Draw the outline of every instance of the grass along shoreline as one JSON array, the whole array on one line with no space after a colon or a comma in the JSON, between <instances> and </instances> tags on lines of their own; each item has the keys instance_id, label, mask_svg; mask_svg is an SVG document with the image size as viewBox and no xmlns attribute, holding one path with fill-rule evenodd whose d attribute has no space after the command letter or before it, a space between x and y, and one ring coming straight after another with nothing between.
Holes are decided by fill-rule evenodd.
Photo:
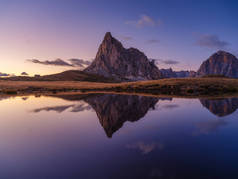
<instances>
[{"instance_id":1,"label":"grass along shoreline","mask_svg":"<svg viewBox=\"0 0 238 179\"><path fill-rule=\"evenodd\" d=\"M172 78L168 79L164 79L148 81L127 82L121 83L101 83L91 82L69 81L0 81L0 94L14 95L23 94L49 93L75 92L80 92L84 93L89 92L116 92L137 93L152 94L157 95L162 94L169 95L188 96L211 95L220 95L238 93L238 79L222 78Z\"/></svg>"}]
</instances>

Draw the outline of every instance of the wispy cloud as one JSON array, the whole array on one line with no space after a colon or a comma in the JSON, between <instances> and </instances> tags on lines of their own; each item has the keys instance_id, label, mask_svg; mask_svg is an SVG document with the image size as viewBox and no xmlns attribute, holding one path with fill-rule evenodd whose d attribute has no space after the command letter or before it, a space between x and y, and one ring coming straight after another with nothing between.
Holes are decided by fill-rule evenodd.
<instances>
[{"instance_id":1,"label":"wispy cloud","mask_svg":"<svg viewBox=\"0 0 238 179\"><path fill-rule=\"evenodd\" d=\"M48 65L60 66L75 67L84 67L90 65L91 61L89 61L81 59L68 59L69 62L66 61L58 58L59 59L53 60L47 60L43 61L36 59L28 59L27 61L37 64Z\"/></svg>"},{"instance_id":2,"label":"wispy cloud","mask_svg":"<svg viewBox=\"0 0 238 179\"><path fill-rule=\"evenodd\" d=\"M180 106L176 104L166 104L168 105L161 106L166 109L171 109L178 108Z\"/></svg>"},{"instance_id":3,"label":"wispy cloud","mask_svg":"<svg viewBox=\"0 0 238 179\"><path fill-rule=\"evenodd\" d=\"M52 60L52 61L47 60L45 61L41 61L37 59L28 59L27 61L38 64L47 65L62 66L72 66L72 65L68 63L61 59Z\"/></svg>"},{"instance_id":4,"label":"wispy cloud","mask_svg":"<svg viewBox=\"0 0 238 179\"><path fill-rule=\"evenodd\" d=\"M228 123L228 122L221 119L214 119L216 120L211 120L197 123L196 126L198 130L194 131L193 134L194 135L204 134L208 134L214 132L215 132L220 128L223 126L227 125Z\"/></svg>"},{"instance_id":5,"label":"wispy cloud","mask_svg":"<svg viewBox=\"0 0 238 179\"><path fill-rule=\"evenodd\" d=\"M69 59L68 61L70 62L72 66L76 67L80 66L78 67L84 67L85 64L87 66L91 64L91 61L80 59Z\"/></svg>"},{"instance_id":6,"label":"wispy cloud","mask_svg":"<svg viewBox=\"0 0 238 179\"><path fill-rule=\"evenodd\" d=\"M149 44L156 44L160 42L159 40L155 39L149 39L151 40L147 40L146 43Z\"/></svg>"},{"instance_id":7,"label":"wispy cloud","mask_svg":"<svg viewBox=\"0 0 238 179\"><path fill-rule=\"evenodd\" d=\"M179 61L170 59L162 60L164 59L151 59L149 60L154 60L155 64L157 65L161 64L170 65L175 65L181 63Z\"/></svg>"},{"instance_id":8,"label":"wispy cloud","mask_svg":"<svg viewBox=\"0 0 238 179\"><path fill-rule=\"evenodd\" d=\"M173 60L167 59L169 60L163 60L164 65L165 64L172 65L179 64L179 61Z\"/></svg>"},{"instance_id":9,"label":"wispy cloud","mask_svg":"<svg viewBox=\"0 0 238 179\"><path fill-rule=\"evenodd\" d=\"M53 111L60 113L73 106L75 105L63 105L61 106L46 107L42 108L34 109L33 112L36 113L43 111L48 111L46 112Z\"/></svg>"},{"instance_id":10,"label":"wispy cloud","mask_svg":"<svg viewBox=\"0 0 238 179\"><path fill-rule=\"evenodd\" d=\"M161 21L160 20L156 20L149 16L144 14L145 15L141 15L138 20L136 20L126 21L126 24L135 25L136 27L140 27L151 26L151 27L156 26L161 24Z\"/></svg>"},{"instance_id":11,"label":"wispy cloud","mask_svg":"<svg viewBox=\"0 0 238 179\"><path fill-rule=\"evenodd\" d=\"M202 35L197 39L196 44L197 45L203 47L219 49L223 49L227 47L229 44L228 42L220 39L219 36L211 34L205 34L207 35Z\"/></svg>"},{"instance_id":12,"label":"wispy cloud","mask_svg":"<svg viewBox=\"0 0 238 179\"><path fill-rule=\"evenodd\" d=\"M71 111L69 112L81 112L87 110L85 111L91 110L91 106L84 103L80 103L78 104L74 104L66 105L58 106L46 107L35 109L31 112L37 113L40 112L45 111L49 112L50 111L54 111L58 113L64 112L66 110L70 108L71 108Z\"/></svg>"},{"instance_id":13,"label":"wispy cloud","mask_svg":"<svg viewBox=\"0 0 238 179\"><path fill-rule=\"evenodd\" d=\"M155 142L151 143L147 143L140 141L138 142L126 145L126 148L133 149L137 149L143 154L147 154L151 152L156 149L158 149L162 150L164 147L164 145L160 143Z\"/></svg>"}]
</instances>

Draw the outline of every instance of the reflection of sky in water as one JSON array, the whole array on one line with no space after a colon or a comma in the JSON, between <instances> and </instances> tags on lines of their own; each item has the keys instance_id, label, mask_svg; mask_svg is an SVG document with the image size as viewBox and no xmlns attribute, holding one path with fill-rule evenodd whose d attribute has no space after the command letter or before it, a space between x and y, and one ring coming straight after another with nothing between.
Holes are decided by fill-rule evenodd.
<instances>
[{"instance_id":1,"label":"reflection of sky in water","mask_svg":"<svg viewBox=\"0 0 238 179\"><path fill-rule=\"evenodd\" d=\"M31 97L1 98L0 105L0 178L56 178L61 177L74 178L118 178L130 177L145 178L162 177L187 178L218 177L238 178L236 173L238 156L236 155L238 148L236 140L238 136L238 127L237 112L230 113L236 104L236 100L225 100L214 103L210 100L202 103L197 99L155 99L147 98L110 96L79 100L69 100L52 97ZM109 139L106 134L107 130L112 130L112 135ZM222 117L216 116L217 112L222 113ZM101 102L107 103L107 107L102 106ZM126 116L130 116L135 121L131 121ZM137 114L126 114L130 111ZM222 106L227 109L222 110Z\"/></svg>"}]
</instances>

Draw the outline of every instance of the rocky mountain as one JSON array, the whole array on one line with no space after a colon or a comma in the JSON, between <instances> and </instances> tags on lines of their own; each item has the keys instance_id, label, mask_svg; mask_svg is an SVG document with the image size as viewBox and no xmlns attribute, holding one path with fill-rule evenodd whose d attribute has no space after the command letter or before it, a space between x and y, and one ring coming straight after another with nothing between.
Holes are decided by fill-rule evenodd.
<instances>
[{"instance_id":1,"label":"rocky mountain","mask_svg":"<svg viewBox=\"0 0 238 179\"><path fill-rule=\"evenodd\" d=\"M220 117L228 115L236 111L238 107L238 98L226 98L222 99L200 99L201 104L205 107L212 113Z\"/></svg>"},{"instance_id":2,"label":"rocky mountain","mask_svg":"<svg viewBox=\"0 0 238 179\"><path fill-rule=\"evenodd\" d=\"M116 79L124 81L128 80L132 81L141 80L151 80L158 79L162 77L161 73L153 61L149 61L147 57L141 52L137 49L133 48L125 49L121 43L116 39L112 36L110 32L107 32L102 43L99 48L95 59L84 71L88 73L96 74L101 75L105 77L112 77Z\"/></svg>"},{"instance_id":3,"label":"rocky mountain","mask_svg":"<svg viewBox=\"0 0 238 179\"><path fill-rule=\"evenodd\" d=\"M168 69L160 69L160 73L161 72L163 77L166 78L183 78L190 77L194 77L196 76L196 72L194 71L174 71L170 68Z\"/></svg>"},{"instance_id":4,"label":"rocky mountain","mask_svg":"<svg viewBox=\"0 0 238 179\"><path fill-rule=\"evenodd\" d=\"M84 101L88 103L95 111L104 130L108 137L112 137L113 133L115 132L123 126L124 122L128 121L132 122L137 121L141 118L145 116L149 109L154 108L159 99L157 98L141 96L135 96L120 95L106 94L104 95L90 96L84 99Z\"/></svg>"},{"instance_id":5,"label":"rocky mountain","mask_svg":"<svg viewBox=\"0 0 238 179\"><path fill-rule=\"evenodd\" d=\"M233 55L227 52L223 51L218 51L207 59L208 60L204 61L197 72L197 76L212 75L223 75L227 77L236 78L238 78L238 59Z\"/></svg>"}]
</instances>

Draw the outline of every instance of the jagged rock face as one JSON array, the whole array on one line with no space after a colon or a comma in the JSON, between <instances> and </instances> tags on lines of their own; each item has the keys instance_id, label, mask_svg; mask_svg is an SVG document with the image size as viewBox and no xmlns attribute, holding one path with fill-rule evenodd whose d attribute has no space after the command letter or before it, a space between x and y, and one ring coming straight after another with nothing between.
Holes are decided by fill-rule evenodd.
<instances>
[{"instance_id":1,"label":"jagged rock face","mask_svg":"<svg viewBox=\"0 0 238 179\"><path fill-rule=\"evenodd\" d=\"M238 107L238 98L227 98L225 99L200 99L201 104L205 107L212 113L220 117L228 115L234 112L235 112Z\"/></svg>"},{"instance_id":2,"label":"jagged rock face","mask_svg":"<svg viewBox=\"0 0 238 179\"><path fill-rule=\"evenodd\" d=\"M102 43L99 48L95 59L90 66L85 69L86 72L96 74L102 75L106 77L114 77L115 79L136 81L137 80L152 80L161 78L161 73L157 67L154 63L149 61L147 57L140 51L134 48L125 49L120 42L116 39L112 37L110 32L107 32Z\"/></svg>"},{"instance_id":3,"label":"jagged rock face","mask_svg":"<svg viewBox=\"0 0 238 179\"><path fill-rule=\"evenodd\" d=\"M84 99L85 103L86 102L95 110L100 122L104 129L108 137L112 137L113 133L115 132L122 127L124 122L128 121L132 122L136 121L145 116L145 115L148 111L150 108L154 108L156 103L158 102L158 98L139 96L118 95L104 94L106 95L101 95L89 97Z\"/></svg>"},{"instance_id":4,"label":"jagged rock face","mask_svg":"<svg viewBox=\"0 0 238 179\"><path fill-rule=\"evenodd\" d=\"M233 55L224 51L218 51L218 52L214 54L205 61L202 64L197 72L197 76L212 75L223 75L227 77L236 78L238 78L238 59Z\"/></svg>"},{"instance_id":5,"label":"jagged rock face","mask_svg":"<svg viewBox=\"0 0 238 179\"><path fill-rule=\"evenodd\" d=\"M170 68L168 69L160 69L160 73L161 72L163 77L166 78L183 78L190 77L194 77L196 76L196 72L192 71L174 71Z\"/></svg>"}]
</instances>

